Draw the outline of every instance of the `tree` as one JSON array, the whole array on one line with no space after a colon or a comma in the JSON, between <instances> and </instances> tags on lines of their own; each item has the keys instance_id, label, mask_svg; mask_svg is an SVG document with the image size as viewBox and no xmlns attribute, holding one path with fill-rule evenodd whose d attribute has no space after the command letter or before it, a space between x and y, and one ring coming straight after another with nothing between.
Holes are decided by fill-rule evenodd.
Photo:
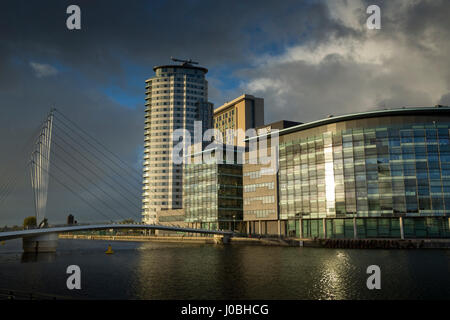
<instances>
[{"instance_id":1,"label":"tree","mask_svg":"<svg viewBox=\"0 0 450 320\"><path fill-rule=\"evenodd\" d=\"M31 227L36 227L36 218L34 216L30 216L26 218L25 217L23 225L25 229L27 229Z\"/></svg>"}]
</instances>

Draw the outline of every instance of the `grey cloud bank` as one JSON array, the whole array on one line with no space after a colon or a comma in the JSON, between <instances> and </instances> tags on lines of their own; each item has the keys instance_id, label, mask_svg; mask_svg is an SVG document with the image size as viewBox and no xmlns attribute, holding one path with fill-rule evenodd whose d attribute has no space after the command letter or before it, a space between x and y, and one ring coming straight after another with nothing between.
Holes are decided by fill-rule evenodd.
<instances>
[{"instance_id":1,"label":"grey cloud bank","mask_svg":"<svg viewBox=\"0 0 450 320\"><path fill-rule=\"evenodd\" d=\"M5 1L0 12L0 137L1 163L0 172L15 172L20 178L16 192L0 207L3 224L19 224L25 216L33 214L30 182L24 167L16 160L28 156L18 147L27 141L52 106L58 108L128 162L140 168L144 120L144 80L152 75L154 65L168 62L170 56L191 57L210 69L210 100L217 106L245 91L265 98L266 122L287 119L309 121L335 114L410 105L450 104L450 20L450 3L446 1L353 1L159 1L143 2L78 1L82 14L82 30L70 32L65 25L68 1L47 1L43 2ZM49 217L63 217L59 212L76 211L90 212L88 208L75 206L72 196L50 181ZM382 14L382 30L366 30L366 9L369 4L379 4ZM129 105L106 94L104 90L116 86L130 95L142 98L142 103ZM213 70L225 70L241 85L230 86Z\"/></svg>"},{"instance_id":2,"label":"grey cloud bank","mask_svg":"<svg viewBox=\"0 0 450 320\"><path fill-rule=\"evenodd\" d=\"M330 10L335 10L333 19L354 30L342 36L331 35L327 40L316 42L312 45L295 44L286 48L282 54L268 56L253 67L240 71L243 89L265 97L267 106L278 106L267 110L268 117L272 119L281 118L309 121L332 114L341 114L371 109L410 106L431 106L439 103L448 105L450 66L448 55L450 48L450 29L446 17L450 12L450 3L446 1L333 1ZM372 2L377 3L382 9L382 30L367 30L364 26L365 15L360 12Z\"/></svg>"}]
</instances>

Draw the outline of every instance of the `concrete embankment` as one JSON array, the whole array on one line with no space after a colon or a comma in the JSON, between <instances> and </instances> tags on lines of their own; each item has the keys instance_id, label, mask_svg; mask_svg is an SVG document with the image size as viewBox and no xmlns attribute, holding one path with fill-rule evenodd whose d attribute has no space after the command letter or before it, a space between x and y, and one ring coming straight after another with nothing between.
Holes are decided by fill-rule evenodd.
<instances>
[{"instance_id":1,"label":"concrete embankment","mask_svg":"<svg viewBox=\"0 0 450 320\"><path fill-rule=\"evenodd\" d=\"M399 239L318 239L313 242L312 245L327 248L343 248L366 249L441 249L443 248L450 249L450 239L407 239L403 240Z\"/></svg>"},{"instance_id":2,"label":"concrete embankment","mask_svg":"<svg viewBox=\"0 0 450 320\"><path fill-rule=\"evenodd\" d=\"M88 235L66 234L60 234L58 238L65 239L73 239L96 240L119 241L153 242L163 242L186 243L213 244L217 243L217 237L186 236L141 236L119 235ZM276 238L263 238L265 239L238 237L234 237L230 239L229 244L265 245L269 245L286 246L290 245L287 241ZM294 245L299 246L299 243Z\"/></svg>"},{"instance_id":3,"label":"concrete embankment","mask_svg":"<svg viewBox=\"0 0 450 320\"><path fill-rule=\"evenodd\" d=\"M450 248L450 239L408 239L404 240L396 239L309 239L287 238L268 238L264 237L258 238L234 237L230 239L229 244L243 245L276 246L312 247L321 248L341 248L364 249L416 249L439 248ZM154 242L188 243L207 244L213 244L218 243L217 237L174 236L142 236L120 235L88 235L66 234L59 234L60 239L75 239L96 240L119 241Z\"/></svg>"},{"instance_id":4,"label":"concrete embankment","mask_svg":"<svg viewBox=\"0 0 450 320\"><path fill-rule=\"evenodd\" d=\"M62 239L73 239L96 240L119 241L153 242L162 242L185 243L212 244L218 243L217 237L183 236L140 236L118 235L88 235L66 234L61 234L58 236ZM262 238L260 239L256 238L234 237L229 240L229 244L261 245L272 246L301 246L300 242L296 241L274 238Z\"/></svg>"},{"instance_id":5,"label":"concrete embankment","mask_svg":"<svg viewBox=\"0 0 450 320\"><path fill-rule=\"evenodd\" d=\"M179 243L183 242L190 243L207 243L214 244L214 237L199 237L177 236L141 236L119 235L88 235L66 234L60 234L58 238L65 239L73 239L96 240L121 241L149 242L174 242Z\"/></svg>"}]
</instances>

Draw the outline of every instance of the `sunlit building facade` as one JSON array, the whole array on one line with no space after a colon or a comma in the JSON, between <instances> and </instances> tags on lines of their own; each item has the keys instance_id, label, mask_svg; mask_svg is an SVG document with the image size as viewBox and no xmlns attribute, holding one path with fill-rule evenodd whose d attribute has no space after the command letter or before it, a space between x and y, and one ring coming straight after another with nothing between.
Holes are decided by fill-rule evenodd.
<instances>
[{"instance_id":1,"label":"sunlit building facade","mask_svg":"<svg viewBox=\"0 0 450 320\"><path fill-rule=\"evenodd\" d=\"M252 95L244 94L231 101L226 103L214 110L214 117L213 122L214 128L221 132L224 143L241 146L245 146L244 137L241 137L237 134L226 136L232 130L241 130L245 132L249 129L256 128L264 125L264 99L256 97Z\"/></svg>"},{"instance_id":2,"label":"sunlit building facade","mask_svg":"<svg viewBox=\"0 0 450 320\"><path fill-rule=\"evenodd\" d=\"M450 238L449 224L450 210L450 108L445 107L429 108L409 108L368 112L329 118L281 130L279 140L279 171L277 176L279 204L278 219L279 223L278 234L307 238ZM246 218L248 210L245 206L244 220L257 221ZM249 187L244 179L244 190Z\"/></svg>"},{"instance_id":3,"label":"sunlit building facade","mask_svg":"<svg viewBox=\"0 0 450 320\"><path fill-rule=\"evenodd\" d=\"M279 215L278 176L275 174L263 174L264 170L268 169L271 165L251 163L248 152L246 155L246 161L243 167L243 178L244 190L243 197L244 217L248 234L277 234L280 227ZM292 121L282 120L255 129L259 135L272 132L301 124L302 123ZM267 148L267 155L271 157L271 148Z\"/></svg>"}]
</instances>

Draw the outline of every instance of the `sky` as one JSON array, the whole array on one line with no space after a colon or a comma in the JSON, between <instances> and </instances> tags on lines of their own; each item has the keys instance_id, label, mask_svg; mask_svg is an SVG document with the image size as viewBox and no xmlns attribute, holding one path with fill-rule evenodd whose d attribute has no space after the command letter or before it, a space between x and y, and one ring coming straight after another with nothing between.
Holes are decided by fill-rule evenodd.
<instances>
[{"instance_id":1,"label":"sky","mask_svg":"<svg viewBox=\"0 0 450 320\"><path fill-rule=\"evenodd\" d=\"M208 69L209 99L216 107L244 93L265 98L265 123L284 119L307 122L334 115L377 109L418 106L450 105L450 1L444 0L352 0L214 1L187 0L145 1L32 1L2 1L0 23L0 179L4 179L1 173L15 174L19 181L16 190L0 207L0 225L21 224L25 216L34 215L30 181L26 168L26 156L21 148L44 119L50 108L55 107L108 147L137 170L141 170L144 122L145 80L153 76L153 66L170 63L170 57L190 58ZM88 209L78 204L74 198L63 193L54 182L50 180L49 215L57 223L67 210L88 213ZM81 30L68 30L66 26L66 7L75 3L81 8ZM381 10L381 30L367 29L367 6L377 4Z\"/></svg>"}]
</instances>

